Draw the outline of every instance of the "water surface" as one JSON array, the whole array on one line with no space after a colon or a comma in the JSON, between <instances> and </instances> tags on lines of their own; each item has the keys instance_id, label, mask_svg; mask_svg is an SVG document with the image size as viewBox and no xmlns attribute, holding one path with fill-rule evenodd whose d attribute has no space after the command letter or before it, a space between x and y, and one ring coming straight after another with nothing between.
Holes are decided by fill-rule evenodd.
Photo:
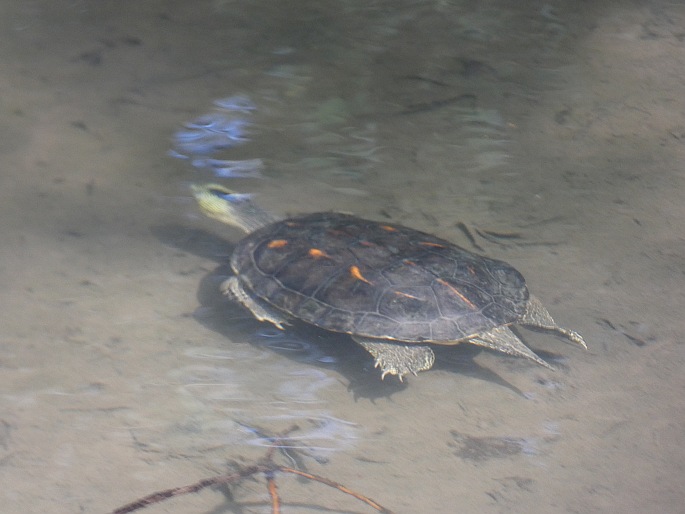
<instances>
[{"instance_id":1,"label":"water surface","mask_svg":"<svg viewBox=\"0 0 685 514\"><path fill-rule=\"evenodd\" d=\"M572 2L370 1L309 1L97 2L42 0L0 4L2 118L0 122L0 287L0 439L3 512L106 512L146 494L219 474L263 456L267 442L262 435L300 426L293 438L307 453L298 464L368 495L397 512L682 512L683 430L685 264L683 163L685 159L685 8L673 2L606 2L600 6ZM238 232L201 217L191 199L187 184L213 179L216 169L169 155L186 123L217 111L214 101L238 95L255 107L231 115L249 120L239 141L198 158L259 162L260 178L218 178L279 215L333 209L423 229L517 266L560 324L582 332L590 349L584 352L548 334L521 331L526 343L559 368L555 373L525 361L466 347L440 349L435 369L404 381L381 380L367 355L348 339L301 327L283 334L256 322L216 293ZM240 511L215 490L150 508L151 512L270 512L266 489L261 482L245 482L233 492ZM280 477L285 512L366 512L366 507L325 486Z\"/></svg>"}]
</instances>

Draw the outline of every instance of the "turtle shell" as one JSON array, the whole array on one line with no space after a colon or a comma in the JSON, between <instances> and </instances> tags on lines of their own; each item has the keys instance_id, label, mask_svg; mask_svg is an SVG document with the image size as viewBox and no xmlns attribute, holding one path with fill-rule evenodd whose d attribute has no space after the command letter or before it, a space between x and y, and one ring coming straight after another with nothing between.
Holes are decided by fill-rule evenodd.
<instances>
[{"instance_id":1,"label":"turtle shell","mask_svg":"<svg viewBox=\"0 0 685 514\"><path fill-rule=\"evenodd\" d=\"M231 260L231 265L246 292L266 302L285 314L328 330L361 336L411 342L455 343L496 327L517 322L525 313L529 295L524 279L520 273L507 263L477 255L440 238L396 224L386 224L337 213L316 213L270 224L251 233L238 243Z\"/></svg>"}]
</instances>

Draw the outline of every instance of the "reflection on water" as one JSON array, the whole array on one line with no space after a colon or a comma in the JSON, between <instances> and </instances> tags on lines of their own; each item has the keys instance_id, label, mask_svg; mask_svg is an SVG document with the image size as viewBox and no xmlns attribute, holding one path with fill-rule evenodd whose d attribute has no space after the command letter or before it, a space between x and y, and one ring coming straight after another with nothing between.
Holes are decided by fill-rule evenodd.
<instances>
[{"instance_id":1,"label":"reflection on water","mask_svg":"<svg viewBox=\"0 0 685 514\"><path fill-rule=\"evenodd\" d=\"M297 432L289 436L286 444L280 444L280 448L287 449L291 448L303 451L320 463L326 463L328 454L340 450L351 449L357 437L359 427L352 423L332 417L324 411L311 411L308 416L306 412L297 415L266 416L256 422L279 426L298 426ZM270 447L273 443L273 437L267 436L261 431L244 423L240 424L246 432L258 436L246 443L258 446Z\"/></svg>"},{"instance_id":2,"label":"reflection on water","mask_svg":"<svg viewBox=\"0 0 685 514\"><path fill-rule=\"evenodd\" d=\"M329 355L322 351L322 346L313 344L300 337L296 337L296 333L280 330L274 327L262 326L255 332L254 336L250 339L252 343L258 346L264 346L273 351L285 354L302 362L315 362L333 365L338 362L338 358L333 355Z\"/></svg>"},{"instance_id":3,"label":"reflection on water","mask_svg":"<svg viewBox=\"0 0 685 514\"><path fill-rule=\"evenodd\" d=\"M185 123L183 129L176 132L173 138L173 149L168 152L170 156L189 161L194 168L209 170L216 178L261 178L261 170L265 167L262 159L256 158L240 160L218 159L207 157L223 150L231 149L248 142L253 133L250 129L251 123L248 117L257 107L248 97L238 95L214 101L216 110Z\"/></svg>"}]
</instances>

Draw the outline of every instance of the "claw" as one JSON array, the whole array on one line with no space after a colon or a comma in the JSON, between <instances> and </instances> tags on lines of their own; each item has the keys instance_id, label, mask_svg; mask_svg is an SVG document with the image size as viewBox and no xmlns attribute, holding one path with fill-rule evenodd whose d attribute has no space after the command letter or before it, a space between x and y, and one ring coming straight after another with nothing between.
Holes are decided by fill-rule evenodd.
<instances>
[{"instance_id":1,"label":"claw","mask_svg":"<svg viewBox=\"0 0 685 514\"><path fill-rule=\"evenodd\" d=\"M382 371L381 377L382 381L387 375L393 375L397 376L400 382L403 382L403 379L407 372L402 373L401 371L393 367L387 368L382 362L377 360L374 367L376 368L381 367ZM415 375L418 374L413 370L409 370Z\"/></svg>"}]
</instances>

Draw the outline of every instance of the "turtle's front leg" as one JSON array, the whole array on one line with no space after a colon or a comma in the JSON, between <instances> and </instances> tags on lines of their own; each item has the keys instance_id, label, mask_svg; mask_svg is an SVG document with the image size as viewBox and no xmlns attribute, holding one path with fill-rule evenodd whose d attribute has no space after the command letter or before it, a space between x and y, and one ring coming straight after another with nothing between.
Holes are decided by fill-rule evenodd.
<instances>
[{"instance_id":1,"label":"turtle's front leg","mask_svg":"<svg viewBox=\"0 0 685 514\"><path fill-rule=\"evenodd\" d=\"M221 284L221 289L222 293L236 300L244 306L260 321L266 321L270 322L280 329L284 329L283 325L289 324L283 315L265 302L260 301L248 293L240 282L238 278L234 276L229 278Z\"/></svg>"}]
</instances>

